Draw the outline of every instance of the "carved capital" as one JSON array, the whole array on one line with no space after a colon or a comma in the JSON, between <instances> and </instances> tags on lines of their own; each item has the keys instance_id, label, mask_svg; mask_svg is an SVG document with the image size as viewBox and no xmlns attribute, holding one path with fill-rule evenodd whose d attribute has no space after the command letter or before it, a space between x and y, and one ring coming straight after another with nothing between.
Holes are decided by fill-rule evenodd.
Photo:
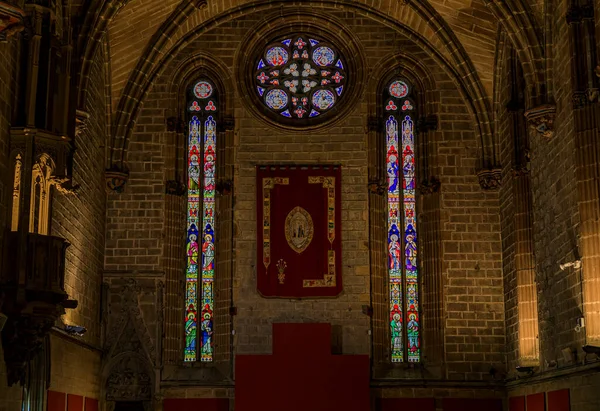
<instances>
[{"instance_id":1,"label":"carved capital","mask_svg":"<svg viewBox=\"0 0 600 411\"><path fill-rule=\"evenodd\" d=\"M88 121L90 117L90 115L87 111L77 109L76 111L75 124L75 137L80 137L87 128L88 124Z\"/></svg>"},{"instance_id":2,"label":"carved capital","mask_svg":"<svg viewBox=\"0 0 600 411\"><path fill-rule=\"evenodd\" d=\"M417 120L417 132L424 133L437 130L438 126L438 115L431 115L422 117Z\"/></svg>"},{"instance_id":3,"label":"carved capital","mask_svg":"<svg viewBox=\"0 0 600 411\"><path fill-rule=\"evenodd\" d=\"M222 131L230 131L234 130L235 125L235 121L234 117L230 116L227 116L223 118L221 122L222 126Z\"/></svg>"},{"instance_id":4,"label":"carved capital","mask_svg":"<svg viewBox=\"0 0 600 411\"><path fill-rule=\"evenodd\" d=\"M440 181L437 177L433 176L432 176L428 178L430 179L425 180L419 185L419 189L420 193L424 195L431 194L439 192L441 186L441 182Z\"/></svg>"},{"instance_id":5,"label":"carved capital","mask_svg":"<svg viewBox=\"0 0 600 411\"><path fill-rule=\"evenodd\" d=\"M367 121L367 131L369 132L374 131L378 131L380 128L380 121L379 117L375 116L368 116Z\"/></svg>"},{"instance_id":6,"label":"carved capital","mask_svg":"<svg viewBox=\"0 0 600 411\"><path fill-rule=\"evenodd\" d=\"M5 1L0 1L0 42L5 42L12 36L23 31L25 27L24 23L25 13L22 9Z\"/></svg>"},{"instance_id":7,"label":"carved capital","mask_svg":"<svg viewBox=\"0 0 600 411\"><path fill-rule=\"evenodd\" d=\"M492 168L488 169L483 169L478 171L477 174L479 181L480 186L485 190L496 190L500 188L502 181L502 173L500 168Z\"/></svg>"},{"instance_id":8,"label":"carved capital","mask_svg":"<svg viewBox=\"0 0 600 411\"><path fill-rule=\"evenodd\" d=\"M168 118L167 119L167 131L170 132L183 133L185 129L185 123L181 118L177 117L170 117Z\"/></svg>"},{"instance_id":9,"label":"carved capital","mask_svg":"<svg viewBox=\"0 0 600 411\"><path fill-rule=\"evenodd\" d=\"M546 138L551 138L554 133L554 123L556 112L556 105L545 104L526 111L524 114L531 127L537 131L541 135Z\"/></svg>"},{"instance_id":10,"label":"carved capital","mask_svg":"<svg viewBox=\"0 0 600 411\"><path fill-rule=\"evenodd\" d=\"M233 181L230 179L218 179L215 187L216 191L219 195L224 196L231 194L233 187Z\"/></svg>"},{"instance_id":11,"label":"carved capital","mask_svg":"<svg viewBox=\"0 0 600 411\"><path fill-rule=\"evenodd\" d=\"M526 164L513 167L512 172L513 176L516 177L522 177L529 176L530 172L529 165L529 163Z\"/></svg>"},{"instance_id":12,"label":"carved capital","mask_svg":"<svg viewBox=\"0 0 600 411\"><path fill-rule=\"evenodd\" d=\"M574 4L569 7L566 14L566 20L569 25L575 24L587 20L593 20L594 16L593 4L589 3L588 4L580 5Z\"/></svg>"},{"instance_id":13,"label":"carved capital","mask_svg":"<svg viewBox=\"0 0 600 411\"><path fill-rule=\"evenodd\" d=\"M388 187L381 182L382 181L376 180L370 180L368 184L368 188L369 192L374 193L372 194L383 195L384 194L387 188Z\"/></svg>"},{"instance_id":14,"label":"carved capital","mask_svg":"<svg viewBox=\"0 0 600 411\"><path fill-rule=\"evenodd\" d=\"M112 168L105 171L106 187L108 192L114 192L119 193L123 192L126 183L128 179L128 172L120 169Z\"/></svg>"},{"instance_id":15,"label":"carved capital","mask_svg":"<svg viewBox=\"0 0 600 411\"><path fill-rule=\"evenodd\" d=\"M179 181L175 180L168 180L166 183L166 194L178 196L182 196L186 193L186 189L185 184Z\"/></svg>"},{"instance_id":16,"label":"carved capital","mask_svg":"<svg viewBox=\"0 0 600 411\"><path fill-rule=\"evenodd\" d=\"M191 0L191 1L195 8L202 9L207 7L207 0Z\"/></svg>"}]
</instances>

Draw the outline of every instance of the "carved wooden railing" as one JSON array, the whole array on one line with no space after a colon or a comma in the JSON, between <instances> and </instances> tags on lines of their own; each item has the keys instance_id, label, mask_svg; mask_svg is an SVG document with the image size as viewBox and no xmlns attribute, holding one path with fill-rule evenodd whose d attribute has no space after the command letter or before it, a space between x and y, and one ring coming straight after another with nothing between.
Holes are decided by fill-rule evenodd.
<instances>
[{"instance_id":1,"label":"carved wooden railing","mask_svg":"<svg viewBox=\"0 0 600 411\"><path fill-rule=\"evenodd\" d=\"M62 238L31 233L7 232L4 237L2 261L0 276L0 308L8 319L2 331L2 342L7 369L9 386L18 382L24 384L26 365L40 348L46 336L57 319L68 309L77 308L77 301L68 299L68 294L64 291L65 253L69 244Z\"/></svg>"}]
</instances>

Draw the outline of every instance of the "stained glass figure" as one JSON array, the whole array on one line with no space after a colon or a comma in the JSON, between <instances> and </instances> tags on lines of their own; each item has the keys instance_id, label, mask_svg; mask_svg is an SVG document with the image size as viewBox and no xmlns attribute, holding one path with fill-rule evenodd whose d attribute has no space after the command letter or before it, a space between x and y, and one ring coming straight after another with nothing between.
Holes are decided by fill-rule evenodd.
<instances>
[{"instance_id":1,"label":"stained glass figure","mask_svg":"<svg viewBox=\"0 0 600 411\"><path fill-rule=\"evenodd\" d=\"M335 98L334 93L329 90L317 90L313 95L312 102L315 107L320 110L326 110L333 106L335 102Z\"/></svg>"},{"instance_id":2,"label":"stained glass figure","mask_svg":"<svg viewBox=\"0 0 600 411\"><path fill-rule=\"evenodd\" d=\"M311 38L307 36L295 36L268 45L258 60L255 78L258 96L268 108L284 117L294 119L309 119L325 113L334 107L343 93L345 82L347 77L341 57L334 47L321 40ZM269 71L269 65L278 69Z\"/></svg>"},{"instance_id":3,"label":"stained glass figure","mask_svg":"<svg viewBox=\"0 0 600 411\"><path fill-rule=\"evenodd\" d=\"M335 54L333 50L328 47L322 46L314 49L313 54L313 61L318 65L323 67L332 65L335 59Z\"/></svg>"},{"instance_id":4,"label":"stained glass figure","mask_svg":"<svg viewBox=\"0 0 600 411\"><path fill-rule=\"evenodd\" d=\"M212 114L218 109L212 84L206 81L201 81L193 88L193 93L197 98L204 99L203 107L206 103L204 122L201 112L192 116L189 124L188 151L187 218L186 263L185 320L185 339L184 362L198 361L198 348L200 352L200 362L213 362L213 289L215 261L215 185L216 147L216 121ZM189 111L195 111L192 106Z\"/></svg>"},{"instance_id":5,"label":"stained glass figure","mask_svg":"<svg viewBox=\"0 0 600 411\"><path fill-rule=\"evenodd\" d=\"M265 99L265 103L271 108L275 110L281 109L287 105L288 99L287 94L283 90L279 89L273 89L266 93Z\"/></svg>"},{"instance_id":6,"label":"stained glass figure","mask_svg":"<svg viewBox=\"0 0 600 411\"><path fill-rule=\"evenodd\" d=\"M414 142L414 122L408 114L400 122L393 113L386 119L386 165L388 186L387 195L387 215L388 271L390 303L389 307L391 361L395 363L420 361L420 325L418 291L417 232ZM409 102L400 100L409 94L409 89L405 82L397 80L391 83L383 102L385 111L392 112Z\"/></svg>"},{"instance_id":7,"label":"stained glass figure","mask_svg":"<svg viewBox=\"0 0 600 411\"><path fill-rule=\"evenodd\" d=\"M280 66L288 62L288 52L282 47L272 47L267 51L266 55L266 59L269 64L273 66Z\"/></svg>"}]
</instances>

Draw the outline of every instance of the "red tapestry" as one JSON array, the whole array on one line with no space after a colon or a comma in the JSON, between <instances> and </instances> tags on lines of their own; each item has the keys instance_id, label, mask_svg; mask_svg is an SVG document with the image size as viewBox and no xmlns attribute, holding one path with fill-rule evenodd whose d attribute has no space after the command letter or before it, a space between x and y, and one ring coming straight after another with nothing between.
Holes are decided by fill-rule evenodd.
<instances>
[{"instance_id":1,"label":"red tapestry","mask_svg":"<svg viewBox=\"0 0 600 411\"><path fill-rule=\"evenodd\" d=\"M309 323L277 324L273 325L273 355L236 355L235 360L235 411L370 411L369 362L369 355L332 355L331 350L331 324L313 324Z\"/></svg>"},{"instance_id":2,"label":"red tapestry","mask_svg":"<svg viewBox=\"0 0 600 411\"><path fill-rule=\"evenodd\" d=\"M257 287L260 294L266 297L298 298L309 297L329 297L336 296L342 291L341 272L341 168L337 166L257 166Z\"/></svg>"}]
</instances>

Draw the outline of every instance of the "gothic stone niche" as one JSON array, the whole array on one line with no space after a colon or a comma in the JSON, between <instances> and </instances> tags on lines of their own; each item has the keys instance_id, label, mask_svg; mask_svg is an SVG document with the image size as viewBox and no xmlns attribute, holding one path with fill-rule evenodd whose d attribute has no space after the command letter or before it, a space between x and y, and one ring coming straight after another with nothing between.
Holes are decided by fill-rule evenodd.
<instances>
[{"instance_id":1,"label":"gothic stone niche","mask_svg":"<svg viewBox=\"0 0 600 411\"><path fill-rule=\"evenodd\" d=\"M148 373L148 365L144 360L132 355L122 355L111 370L106 382L106 401L152 401L152 379Z\"/></svg>"}]
</instances>

